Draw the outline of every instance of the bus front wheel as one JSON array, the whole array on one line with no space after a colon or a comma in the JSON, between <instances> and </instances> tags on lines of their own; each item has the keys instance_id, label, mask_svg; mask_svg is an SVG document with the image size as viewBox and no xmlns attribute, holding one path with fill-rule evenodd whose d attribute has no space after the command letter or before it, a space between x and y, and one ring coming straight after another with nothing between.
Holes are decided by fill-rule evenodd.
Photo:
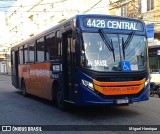
<instances>
[{"instance_id":1,"label":"bus front wheel","mask_svg":"<svg viewBox=\"0 0 160 134\"><path fill-rule=\"evenodd\" d=\"M23 96L27 97L25 96L27 96L26 89L25 82L26 81L22 80L22 86L21 84Z\"/></svg>"},{"instance_id":2,"label":"bus front wheel","mask_svg":"<svg viewBox=\"0 0 160 134\"><path fill-rule=\"evenodd\" d=\"M65 110L66 108L66 103L64 101L64 95L62 89L58 86L56 89L56 101L57 105L61 110Z\"/></svg>"}]
</instances>

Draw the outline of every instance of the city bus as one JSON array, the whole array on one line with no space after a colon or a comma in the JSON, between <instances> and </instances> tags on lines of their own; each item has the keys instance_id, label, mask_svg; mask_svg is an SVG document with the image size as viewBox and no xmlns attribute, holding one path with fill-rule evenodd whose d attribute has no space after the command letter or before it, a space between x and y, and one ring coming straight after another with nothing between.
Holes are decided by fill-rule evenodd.
<instances>
[{"instance_id":1,"label":"city bus","mask_svg":"<svg viewBox=\"0 0 160 134\"><path fill-rule=\"evenodd\" d=\"M15 46L11 50L11 63L12 85L16 88L22 90L22 94L25 96L29 94L31 95L40 97L55 102L60 109L65 109L68 104L83 105L117 105L115 106L128 105L137 102L145 101L149 99L149 93L150 87L149 74L148 51L146 32L145 23L139 20L131 18L116 16L93 14L87 14L83 15L77 15L61 23L26 40Z\"/></svg>"}]
</instances>

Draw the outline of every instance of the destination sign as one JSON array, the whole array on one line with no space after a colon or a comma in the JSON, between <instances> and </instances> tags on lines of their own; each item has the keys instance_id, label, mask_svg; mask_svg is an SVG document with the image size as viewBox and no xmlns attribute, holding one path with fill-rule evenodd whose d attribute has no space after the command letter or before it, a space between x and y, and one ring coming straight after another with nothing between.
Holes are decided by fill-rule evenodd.
<instances>
[{"instance_id":1,"label":"destination sign","mask_svg":"<svg viewBox=\"0 0 160 134\"><path fill-rule=\"evenodd\" d=\"M96 18L85 18L83 22L85 27L100 28L116 29L134 30L143 31L143 26L141 22L129 20L116 19L112 19Z\"/></svg>"}]
</instances>

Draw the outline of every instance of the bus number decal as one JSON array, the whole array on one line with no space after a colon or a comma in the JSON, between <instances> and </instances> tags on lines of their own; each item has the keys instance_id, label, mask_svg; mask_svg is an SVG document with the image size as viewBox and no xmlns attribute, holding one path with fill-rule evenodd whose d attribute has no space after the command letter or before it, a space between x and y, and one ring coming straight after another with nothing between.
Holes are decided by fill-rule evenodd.
<instances>
[{"instance_id":1,"label":"bus number decal","mask_svg":"<svg viewBox=\"0 0 160 134\"><path fill-rule=\"evenodd\" d=\"M105 28L105 22L106 21L102 20L97 19L99 20L95 19L91 20L92 19L88 19L87 24L88 27L94 27Z\"/></svg>"},{"instance_id":2,"label":"bus number decal","mask_svg":"<svg viewBox=\"0 0 160 134\"><path fill-rule=\"evenodd\" d=\"M52 77L55 79L59 78L59 74L52 74Z\"/></svg>"}]
</instances>

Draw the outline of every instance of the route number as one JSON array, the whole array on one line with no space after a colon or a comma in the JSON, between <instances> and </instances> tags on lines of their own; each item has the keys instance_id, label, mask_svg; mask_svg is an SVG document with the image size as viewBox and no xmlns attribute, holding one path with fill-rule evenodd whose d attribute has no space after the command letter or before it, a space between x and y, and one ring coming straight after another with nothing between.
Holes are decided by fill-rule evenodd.
<instances>
[{"instance_id":1,"label":"route number","mask_svg":"<svg viewBox=\"0 0 160 134\"><path fill-rule=\"evenodd\" d=\"M88 19L87 24L88 27L92 27L105 28L106 26L105 25L105 21L104 20L94 19Z\"/></svg>"}]
</instances>

